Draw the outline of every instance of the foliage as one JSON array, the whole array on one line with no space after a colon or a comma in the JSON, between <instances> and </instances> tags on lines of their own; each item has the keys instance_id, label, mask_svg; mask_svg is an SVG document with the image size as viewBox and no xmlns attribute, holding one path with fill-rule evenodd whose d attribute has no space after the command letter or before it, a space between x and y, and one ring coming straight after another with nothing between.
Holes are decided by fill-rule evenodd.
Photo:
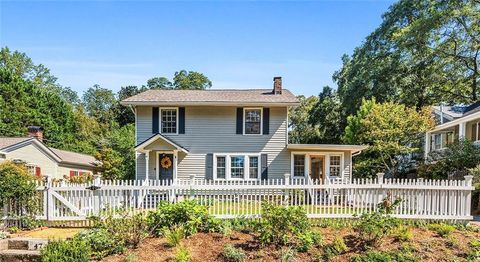
<instances>
[{"instance_id":1,"label":"foliage","mask_svg":"<svg viewBox=\"0 0 480 262\"><path fill-rule=\"evenodd\" d=\"M128 254L125 258L125 262L135 262L137 261L136 256L132 253Z\"/></svg>"},{"instance_id":2,"label":"foliage","mask_svg":"<svg viewBox=\"0 0 480 262\"><path fill-rule=\"evenodd\" d=\"M91 247L87 242L74 239L72 240L51 240L41 251L41 258L43 262L55 262L59 261L66 262L86 262L90 261L91 255Z\"/></svg>"},{"instance_id":3,"label":"foliage","mask_svg":"<svg viewBox=\"0 0 480 262\"><path fill-rule=\"evenodd\" d=\"M331 244L327 245L324 250L324 256L327 261L328 261L335 256L342 254L348 251L348 248L344 241L344 239L340 237L336 236Z\"/></svg>"},{"instance_id":4,"label":"foliage","mask_svg":"<svg viewBox=\"0 0 480 262\"><path fill-rule=\"evenodd\" d=\"M84 172L86 173L81 173L80 175L74 176L64 176L65 181L75 184L82 184L86 183L91 182L94 180L94 176L90 173L88 172Z\"/></svg>"},{"instance_id":5,"label":"foliage","mask_svg":"<svg viewBox=\"0 0 480 262\"><path fill-rule=\"evenodd\" d=\"M287 262L296 261L295 259L296 253L296 249L291 247L287 247L286 249L282 249L281 252L281 257L280 261L283 262Z\"/></svg>"},{"instance_id":6,"label":"foliage","mask_svg":"<svg viewBox=\"0 0 480 262\"><path fill-rule=\"evenodd\" d=\"M194 71L190 71L183 70L176 72L175 73L173 79L173 88L176 89L187 89L202 90L210 88L212 86L212 82L204 75L200 73Z\"/></svg>"},{"instance_id":7,"label":"foliage","mask_svg":"<svg viewBox=\"0 0 480 262\"><path fill-rule=\"evenodd\" d=\"M363 100L362 105L356 115L348 117L347 121L347 125L343 139L346 144L365 144L370 145L358 161L357 171L359 166L365 169L358 172L368 175L372 175L372 170L377 171L381 171L385 170L394 176L398 173L400 166L399 156L406 155L412 153L419 152L420 148L415 146L420 134L426 131L432 127L433 123L429 109L425 108L419 111L394 102L388 102L380 104L373 100Z\"/></svg>"},{"instance_id":8,"label":"foliage","mask_svg":"<svg viewBox=\"0 0 480 262\"><path fill-rule=\"evenodd\" d=\"M108 180L113 180L121 178L120 175L120 170L119 168L122 161L122 158L119 152L113 150L112 148L106 147L102 147L99 152L95 153L95 158L102 163L102 178Z\"/></svg>"},{"instance_id":9,"label":"foliage","mask_svg":"<svg viewBox=\"0 0 480 262\"><path fill-rule=\"evenodd\" d=\"M413 237L413 231L411 227L403 226L399 226L394 232L393 234L395 238L396 239L403 242L411 240Z\"/></svg>"},{"instance_id":10,"label":"foliage","mask_svg":"<svg viewBox=\"0 0 480 262\"><path fill-rule=\"evenodd\" d=\"M428 227L428 229L436 232L439 236L444 237L448 236L456 230L456 228L452 225L441 223L439 224L430 224Z\"/></svg>"},{"instance_id":11,"label":"foliage","mask_svg":"<svg viewBox=\"0 0 480 262\"><path fill-rule=\"evenodd\" d=\"M208 208L209 207L197 204L194 200L187 200L177 203L161 202L157 208L157 210L149 213L148 220L150 231L156 234L161 234L163 229L167 228L171 229L177 226L182 226L184 229L185 236L189 236L198 232L219 232L221 228L221 224L219 220L212 217L208 214Z\"/></svg>"},{"instance_id":12,"label":"foliage","mask_svg":"<svg viewBox=\"0 0 480 262\"><path fill-rule=\"evenodd\" d=\"M299 99L300 105L296 107L290 107L288 112L289 120L289 143L314 143L318 137L319 133L318 129L309 124L309 120L311 112L318 101L318 97L314 96L307 97L301 96L296 97Z\"/></svg>"},{"instance_id":13,"label":"foliage","mask_svg":"<svg viewBox=\"0 0 480 262\"><path fill-rule=\"evenodd\" d=\"M87 243L90 247L92 254L96 259L100 260L105 257L114 254L122 253L125 251L125 247L123 241L118 241L107 229L103 228L93 228L81 232L75 235L74 239L80 242Z\"/></svg>"},{"instance_id":14,"label":"foliage","mask_svg":"<svg viewBox=\"0 0 480 262\"><path fill-rule=\"evenodd\" d=\"M113 109L116 102L115 94L109 89L103 88L98 85L93 85L95 86L89 88L82 96L82 104L89 116L93 117L100 123L109 123L113 119L114 115Z\"/></svg>"},{"instance_id":15,"label":"foliage","mask_svg":"<svg viewBox=\"0 0 480 262\"><path fill-rule=\"evenodd\" d=\"M176 251L172 260L172 262L188 262L191 260L191 256L190 253L186 247L180 246Z\"/></svg>"},{"instance_id":16,"label":"foliage","mask_svg":"<svg viewBox=\"0 0 480 262\"><path fill-rule=\"evenodd\" d=\"M359 223L354 227L355 230L366 242L369 245L377 246L384 237L392 233L397 229L400 224L399 219L389 216L397 205L398 206L401 201L398 199L393 202L390 201L390 196L388 195L378 206L377 210L369 213L365 213L361 215L359 219Z\"/></svg>"},{"instance_id":17,"label":"foliage","mask_svg":"<svg viewBox=\"0 0 480 262\"><path fill-rule=\"evenodd\" d=\"M116 241L118 245L122 245L126 247L131 247L136 248L141 241L148 236L148 224L146 219L143 214L139 213L134 215L130 214L126 211L119 213L119 215L107 214L105 218L99 219L94 220L95 224L94 228L97 228L105 230L109 233L110 237Z\"/></svg>"},{"instance_id":18,"label":"foliage","mask_svg":"<svg viewBox=\"0 0 480 262\"><path fill-rule=\"evenodd\" d=\"M298 235L298 251L303 252L305 252L309 250L314 246L319 245L322 243L322 237L319 232L315 231L308 231L306 232Z\"/></svg>"},{"instance_id":19,"label":"foliage","mask_svg":"<svg viewBox=\"0 0 480 262\"><path fill-rule=\"evenodd\" d=\"M0 164L0 204L2 205L8 203L14 208L19 209L21 217L27 217L34 213L37 207L39 200L36 193L36 186L34 182L34 177L30 175L23 164L16 164L10 161L5 161Z\"/></svg>"},{"instance_id":20,"label":"foliage","mask_svg":"<svg viewBox=\"0 0 480 262\"><path fill-rule=\"evenodd\" d=\"M480 259L480 240L476 239L474 239L470 241L469 245L471 249L469 253L468 254L467 258L472 261L479 261Z\"/></svg>"},{"instance_id":21,"label":"foliage","mask_svg":"<svg viewBox=\"0 0 480 262\"><path fill-rule=\"evenodd\" d=\"M226 262L241 262L245 261L247 257L244 251L240 248L236 248L232 245L229 244L224 247L223 252L222 254Z\"/></svg>"},{"instance_id":22,"label":"foliage","mask_svg":"<svg viewBox=\"0 0 480 262\"><path fill-rule=\"evenodd\" d=\"M7 238L8 236L7 232L1 231L0 232L0 240L3 239Z\"/></svg>"},{"instance_id":23,"label":"foliage","mask_svg":"<svg viewBox=\"0 0 480 262\"><path fill-rule=\"evenodd\" d=\"M319 241L319 236L311 232L311 226L309 222L304 209L300 207L292 206L287 207L279 206L266 202L262 202L262 219L258 228L260 235L260 240L262 244L267 244L271 243L283 245L292 244L298 245L300 236L302 237L304 242L302 244L307 245Z\"/></svg>"},{"instance_id":24,"label":"foliage","mask_svg":"<svg viewBox=\"0 0 480 262\"><path fill-rule=\"evenodd\" d=\"M179 226L175 226L177 227L169 228L165 228L163 234L163 235L165 238L167 243L170 247L174 247L178 245L185 236L184 230L183 227Z\"/></svg>"},{"instance_id":25,"label":"foliage","mask_svg":"<svg viewBox=\"0 0 480 262\"><path fill-rule=\"evenodd\" d=\"M392 252L370 251L363 255L358 255L354 256L349 259L350 262L411 262L420 261L410 254L404 254L406 253L392 251Z\"/></svg>"}]
</instances>

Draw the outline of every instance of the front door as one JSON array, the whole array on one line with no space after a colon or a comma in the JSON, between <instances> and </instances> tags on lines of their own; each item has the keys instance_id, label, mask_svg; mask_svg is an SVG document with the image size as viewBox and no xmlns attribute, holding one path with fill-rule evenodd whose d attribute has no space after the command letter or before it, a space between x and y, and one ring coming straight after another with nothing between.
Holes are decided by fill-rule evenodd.
<instances>
[{"instance_id":1,"label":"front door","mask_svg":"<svg viewBox=\"0 0 480 262\"><path fill-rule=\"evenodd\" d=\"M171 180L173 179L174 167L174 155L172 154L165 153L161 153L158 155L159 159L159 179L162 180Z\"/></svg>"},{"instance_id":2,"label":"front door","mask_svg":"<svg viewBox=\"0 0 480 262\"><path fill-rule=\"evenodd\" d=\"M310 156L310 176L312 180L319 180L323 181L324 177L324 156Z\"/></svg>"}]
</instances>

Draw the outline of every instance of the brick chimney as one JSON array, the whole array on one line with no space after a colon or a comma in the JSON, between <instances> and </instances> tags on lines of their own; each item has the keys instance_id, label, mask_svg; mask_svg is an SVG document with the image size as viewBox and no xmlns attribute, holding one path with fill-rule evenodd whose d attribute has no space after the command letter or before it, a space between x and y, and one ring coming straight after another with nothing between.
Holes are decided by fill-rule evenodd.
<instances>
[{"instance_id":1,"label":"brick chimney","mask_svg":"<svg viewBox=\"0 0 480 262\"><path fill-rule=\"evenodd\" d=\"M282 77L274 77L273 79L274 83L273 94L277 95L278 94L282 94Z\"/></svg>"},{"instance_id":2,"label":"brick chimney","mask_svg":"<svg viewBox=\"0 0 480 262\"><path fill-rule=\"evenodd\" d=\"M38 139L38 140L42 142L43 140L43 128L39 126L28 126L28 137L34 137Z\"/></svg>"}]
</instances>

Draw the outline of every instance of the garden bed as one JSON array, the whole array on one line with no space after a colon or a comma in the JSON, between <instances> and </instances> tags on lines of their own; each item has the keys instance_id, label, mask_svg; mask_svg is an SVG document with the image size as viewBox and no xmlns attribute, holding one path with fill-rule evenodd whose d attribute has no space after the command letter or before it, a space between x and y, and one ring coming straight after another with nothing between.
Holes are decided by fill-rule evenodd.
<instances>
[{"instance_id":1,"label":"garden bed","mask_svg":"<svg viewBox=\"0 0 480 262\"><path fill-rule=\"evenodd\" d=\"M223 250L226 245L230 244L245 251L247 259L246 261L281 261L289 250L294 253L292 257L296 258L289 261L322 261L323 248L332 244L336 236L343 238L348 250L341 254L332 257L332 261L347 261L355 255L364 255L369 252L364 247L361 240L351 227L339 228L328 228L314 228L323 236L324 240L321 246L313 248L307 252L295 252L293 248L271 245L262 247L256 235L238 232L234 232L227 236L217 233L199 233L182 240L180 245L185 247L189 251L192 261L225 261ZM461 261L466 259L471 250L469 243L474 239L480 239L480 232L474 228L467 230L457 230L445 237L441 237L435 232L426 228L412 228L412 239L402 241L392 237L386 237L379 246L372 250L383 252L400 252L404 254L410 254L419 261ZM147 238L134 250L129 250L124 254L107 257L102 261L126 261L126 257L134 258L138 261L173 261L177 248L168 246L165 238Z\"/></svg>"}]
</instances>

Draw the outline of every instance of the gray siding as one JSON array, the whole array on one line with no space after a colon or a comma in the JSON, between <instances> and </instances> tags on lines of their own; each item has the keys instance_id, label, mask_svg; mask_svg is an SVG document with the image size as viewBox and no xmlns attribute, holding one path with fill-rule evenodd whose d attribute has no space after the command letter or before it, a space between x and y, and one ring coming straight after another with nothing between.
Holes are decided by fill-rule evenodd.
<instances>
[{"instance_id":1,"label":"gray siding","mask_svg":"<svg viewBox=\"0 0 480 262\"><path fill-rule=\"evenodd\" d=\"M268 153L269 178L282 178L285 172L290 172L290 154L286 148L287 138L287 107L276 107L270 108L270 135L236 135L236 107L197 107L185 107L185 134L173 135L167 135L171 140L190 151L187 155L179 153L178 166L178 178L188 178L190 173L205 177L205 154L210 153ZM137 145L152 136L152 107L137 107ZM145 175L145 155L140 153L137 157L137 178L142 179ZM155 152L150 153L149 177L155 178L156 158Z\"/></svg>"}]
</instances>

